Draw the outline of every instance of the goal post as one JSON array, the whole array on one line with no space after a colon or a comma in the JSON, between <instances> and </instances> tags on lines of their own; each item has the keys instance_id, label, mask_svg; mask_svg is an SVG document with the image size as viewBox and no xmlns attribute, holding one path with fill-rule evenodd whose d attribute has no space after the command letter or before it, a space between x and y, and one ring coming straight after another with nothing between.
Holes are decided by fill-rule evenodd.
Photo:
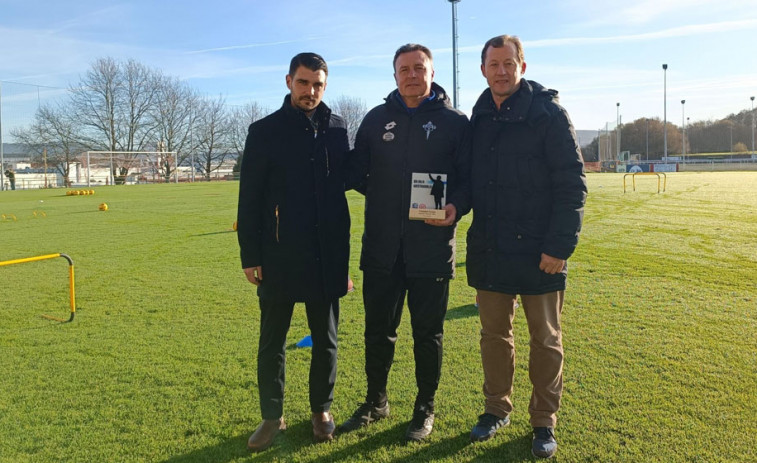
<instances>
[{"instance_id":1,"label":"goal post","mask_svg":"<svg viewBox=\"0 0 757 463\"><path fill-rule=\"evenodd\" d=\"M136 174L138 180L152 177L154 182L157 178L168 180L173 179L177 184L179 180L179 172L177 162L178 153L174 151L86 151L86 184L89 188L92 182L101 183L108 185L125 184L129 175L133 176Z\"/></svg>"}]
</instances>

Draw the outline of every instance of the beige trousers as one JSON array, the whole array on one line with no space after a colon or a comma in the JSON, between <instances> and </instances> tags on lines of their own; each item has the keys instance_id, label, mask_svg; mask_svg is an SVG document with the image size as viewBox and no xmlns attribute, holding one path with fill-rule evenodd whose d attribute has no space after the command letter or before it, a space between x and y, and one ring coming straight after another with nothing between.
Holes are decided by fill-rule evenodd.
<instances>
[{"instance_id":1,"label":"beige trousers","mask_svg":"<svg viewBox=\"0 0 757 463\"><path fill-rule=\"evenodd\" d=\"M532 385L532 393L529 407L531 427L555 426L562 393L563 352L560 319L564 297L564 290L540 295L520 295L527 321L530 337L529 374ZM478 290L480 319L482 327L480 343L484 377L485 412L501 417L509 415L513 411L512 399L515 352L513 329L516 295Z\"/></svg>"}]
</instances>

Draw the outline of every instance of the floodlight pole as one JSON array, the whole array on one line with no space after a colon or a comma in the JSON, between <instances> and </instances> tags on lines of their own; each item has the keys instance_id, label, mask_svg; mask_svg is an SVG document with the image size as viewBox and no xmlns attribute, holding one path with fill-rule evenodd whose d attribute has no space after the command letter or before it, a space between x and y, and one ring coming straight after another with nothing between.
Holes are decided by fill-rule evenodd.
<instances>
[{"instance_id":1,"label":"floodlight pole","mask_svg":"<svg viewBox=\"0 0 757 463\"><path fill-rule=\"evenodd\" d=\"M752 124L752 155L755 155L755 121L754 104L755 96L751 96L750 98L751 102Z\"/></svg>"},{"instance_id":2,"label":"floodlight pole","mask_svg":"<svg viewBox=\"0 0 757 463\"><path fill-rule=\"evenodd\" d=\"M452 9L452 28L453 50L453 105L455 109L458 109L458 98L459 94L458 83L458 48L457 41L458 37L457 30L457 10L456 5L462 0L447 0L451 3Z\"/></svg>"},{"instance_id":3,"label":"floodlight pole","mask_svg":"<svg viewBox=\"0 0 757 463\"><path fill-rule=\"evenodd\" d=\"M668 161L667 148L667 116L666 112L667 108L666 91L666 73L668 66L667 64L661 64L664 72L664 160L666 165Z\"/></svg>"},{"instance_id":4,"label":"floodlight pole","mask_svg":"<svg viewBox=\"0 0 757 463\"><path fill-rule=\"evenodd\" d=\"M681 99L682 109L682 154L683 162L685 162L686 150L686 134L685 111L685 99L683 99L682 101Z\"/></svg>"},{"instance_id":5,"label":"floodlight pole","mask_svg":"<svg viewBox=\"0 0 757 463\"><path fill-rule=\"evenodd\" d=\"M620 128L620 123L619 108L620 104L618 101L616 104L616 129L617 137L616 135L617 149L617 160L620 161L621 159L621 144L620 137L621 139Z\"/></svg>"},{"instance_id":6,"label":"floodlight pole","mask_svg":"<svg viewBox=\"0 0 757 463\"><path fill-rule=\"evenodd\" d=\"M0 81L0 191L4 190L4 156L3 146L2 127L2 84Z\"/></svg>"}]
</instances>

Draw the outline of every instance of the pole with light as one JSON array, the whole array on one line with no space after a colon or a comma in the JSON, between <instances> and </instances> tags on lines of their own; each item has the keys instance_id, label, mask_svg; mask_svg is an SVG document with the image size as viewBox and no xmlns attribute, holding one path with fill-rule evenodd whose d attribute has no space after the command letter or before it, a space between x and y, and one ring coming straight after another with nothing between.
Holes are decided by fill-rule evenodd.
<instances>
[{"instance_id":1,"label":"pole with light","mask_svg":"<svg viewBox=\"0 0 757 463\"><path fill-rule=\"evenodd\" d=\"M616 104L616 134L617 132L616 140L617 148L616 146L617 152L617 160L619 161L621 160L620 141L621 134L620 133L620 123L619 108L620 104L618 101Z\"/></svg>"},{"instance_id":2,"label":"pole with light","mask_svg":"<svg viewBox=\"0 0 757 463\"><path fill-rule=\"evenodd\" d=\"M452 27L453 49L453 105L455 109L458 109L458 95L459 91L458 86L458 56L457 41L458 37L457 30L457 11L456 4L462 0L447 0L451 3L452 9Z\"/></svg>"},{"instance_id":3,"label":"pole with light","mask_svg":"<svg viewBox=\"0 0 757 463\"><path fill-rule=\"evenodd\" d=\"M752 115L752 153L754 156L755 152L755 121L754 104L755 96L751 96L750 98L751 102L751 107L752 107L751 111Z\"/></svg>"},{"instance_id":4,"label":"pole with light","mask_svg":"<svg viewBox=\"0 0 757 463\"><path fill-rule=\"evenodd\" d=\"M667 104L666 95L666 73L668 66L667 64L661 64L664 72L664 135L664 160L667 165L667 112L666 114L667 107L666 102Z\"/></svg>"},{"instance_id":5,"label":"pole with light","mask_svg":"<svg viewBox=\"0 0 757 463\"><path fill-rule=\"evenodd\" d=\"M3 148L2 125L2 85L0 82L0 191L3 191L5 179L4 178L4 155Z\"/></svg>"},{"instance_id":6,"label":"pole with light","mask_svg":"<svg viewBox=\"0 0 757 463\"><path fill-rule=\"evenodd\" d=\"M683 99L682 101L681 99L682 109L682 157L684 162L685 162L686 150L686 135L685 112L685 99Z\"/></svg>"}]
</instances>

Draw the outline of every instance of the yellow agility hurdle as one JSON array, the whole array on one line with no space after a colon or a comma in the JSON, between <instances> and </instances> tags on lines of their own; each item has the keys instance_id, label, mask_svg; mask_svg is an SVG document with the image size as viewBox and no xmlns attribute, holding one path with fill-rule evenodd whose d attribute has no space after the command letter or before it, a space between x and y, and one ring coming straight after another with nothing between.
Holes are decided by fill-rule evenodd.
<instances>
[{"instance_id":1,"label":"yellow agility hurdle","mask_svg":"<svg viewBox=\"0 0 757 463\"><path fill-rule=\"evenodd\" d=\"M5 261L0 261L0 266L24 263L56 258L61 257L66 259L69 264L69 282L70 304L70 318L66 320L46 315L41 315L45 318L63 322L70 322L74 320L75 312L75 290L74 267L73 260L67 255L63 253L59 253L55 254L51 254Z\"/></svg>"},{"instance_id":2,"label":"yellow agility hurdle","mask_svg":"<svg viewBox=\"0 0 757 463\"><path fill-rule=\"evenodd\" d=\"M652 175L656 175L658 182L658 195L660 192L660 176L661 174L664 181L662 190L664 193L666 189L667 177L664 172L637 172L635 173L626 173L623 177L623 183L624 193L626 193L626 177L630 175L632 178L633 187L633 191L636 191L635 180L636 176L639 175L645 176Z\"/></svg>"}]
</instances>

